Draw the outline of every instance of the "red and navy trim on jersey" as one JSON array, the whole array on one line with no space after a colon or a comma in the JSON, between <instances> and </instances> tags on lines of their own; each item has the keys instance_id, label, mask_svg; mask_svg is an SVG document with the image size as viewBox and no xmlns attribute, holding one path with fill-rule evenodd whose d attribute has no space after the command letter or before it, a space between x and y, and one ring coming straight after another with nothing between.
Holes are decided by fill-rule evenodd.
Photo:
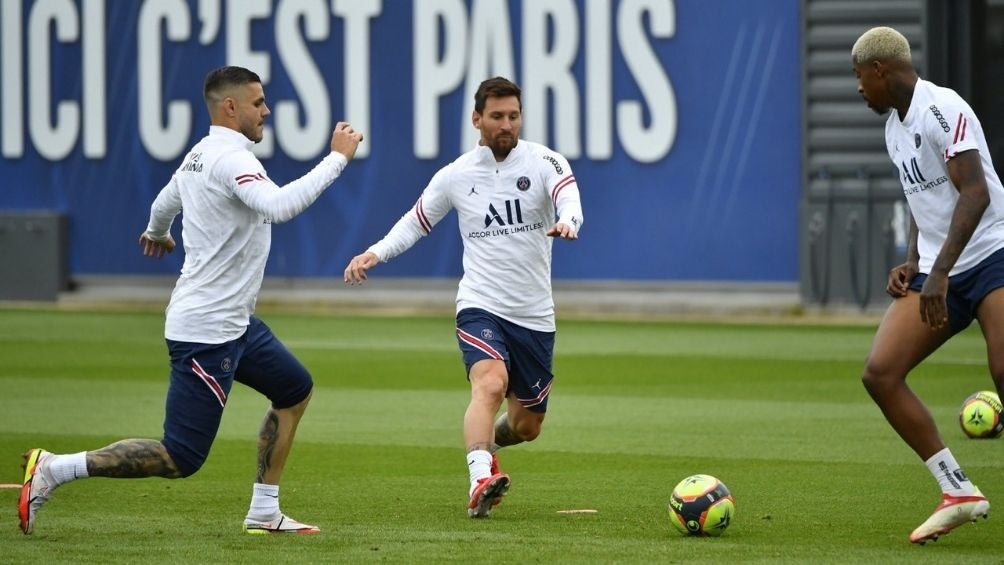
<instances>
[{"instance_id":1,"label":"red and navy trim on jersey","mask_svg":"<svg viewBox=\"0 0 1004 565\"><path fill-rule=\"evenodd\" d=\"M457 334L460 340L478 349L496 360L504 360L503 356L489 344L473 335L464 331L458 327L457 330Z\"/></svg>"},{"instance_id":2,"label":"red and navy trim on jersey","mask_svg":"<svg viewBox=\"0 0 1004 565\"><path fill-rule=\"evenodd\" d=\"M559 193L567 186L576 182L574 175L570 174L560 180L551 191L551 198L556 207Z\"/></svg>"},{"instance_id":3,"label":"red and navy trim on jersey","mask_svg":"<svg viewBox=\"0 0 1004 565\"><path fill-rule=\"evenodd\" d=\"M251 182L268 180L264 173L258 172L260 173L248 174L243 174L239 175L234 179L238 185L242 185Z\"/></svg>"},{"instance_id":4,"label":"red and navy trim on jersey","mask_svg":"<svg viewBox=\"0 0 1004 565\"><path fill-rule=\"evenodd\" d=\"M956 131L955 136L953 140L953 145L960 142L964 140L966 136L967 124L967 120L963 113L960 112L957 122L956 127Z\"/></svg>"},{"instance_id":5,"label":"red and navy trim on jersey","mask_svg":"<svg viewBox=\"0 0 1004 565\"><path fill-rule=\"evenodd\" d=\"M194 373L199 376L215 395L221 406L225 407L227 396L223 389L214 377L204 370L200 364L193 357L192 362L192 368Z\"/></svg>"},{"instance_id":6,"label":"red and navy trim on jersey","mask_svg":"<svg viewBox=\"0 0 1004 565\"><path fill-rule=\"evenodd\" d=\"M422 204L422 199L420 196L416 203L414 208L418 222L422 228L427 234L431 232L432 226L425 213Z\"/></svg>"}]
</instances>

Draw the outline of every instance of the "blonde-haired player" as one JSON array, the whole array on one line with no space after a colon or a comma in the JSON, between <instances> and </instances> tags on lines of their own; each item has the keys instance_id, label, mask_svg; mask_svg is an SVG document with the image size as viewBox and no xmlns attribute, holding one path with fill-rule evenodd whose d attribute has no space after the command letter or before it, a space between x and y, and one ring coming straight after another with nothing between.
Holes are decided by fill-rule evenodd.
<instances>
[{"instance_id":1,"label":"blonde-haired player","mask_svg":"<svg viewBox=\"0 0 1004 565\"><path fill-rule=\"evenodd\" d=\"M905 262L889 271L886 291L894 298L879 326L862 377L864 385L896 432L923 460L942 489L942 499L932 515L911 533L910 542L919 543L935 539L960 525L988 514L989 502L967 476L941 438L930 412L905 382L909 372L954 335L978 319L987 344L989 368L999 394L1004 392L1004 189L993 166L982 127L970 106L955 92L919 78L912 64L909 42L900 32L884 26L868 30L854 44L851 54L859 91L869 107L882 115L892 109L884 128L888 153L899 173L913 223Z\"/></svg>"}]
</instances>

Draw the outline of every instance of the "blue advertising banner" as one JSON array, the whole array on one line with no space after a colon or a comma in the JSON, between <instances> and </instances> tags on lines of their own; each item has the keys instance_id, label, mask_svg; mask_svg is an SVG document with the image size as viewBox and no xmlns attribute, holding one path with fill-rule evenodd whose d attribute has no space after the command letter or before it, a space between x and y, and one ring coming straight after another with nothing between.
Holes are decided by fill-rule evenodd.
<instances>
[{"instance_id":1,"label":"blue advertising banner","mask_svg":"<svg viewBox=\"0 0 1004 565\"><path fill-rule=\"evenodd\" d=\"M307 211L287 224L275 225L268 276L338 277L350 258L381 237L412 205L435 171L475 145L478 133L471 124L474 90L483 79L501 74L523 87L524 138L546 144L569 158L582 193L585 223L579 242L554 242L554 276L563 279L794 281L798 278L798 211L800 172L799 2L795 0L296 0L2 0L0 8L0 210L49 209L68 215L70 226L70 271L75 274L167 274L181 269L180 252L160 262L143 258L135 241L146 226L150 203L210 123L200 94L204 75L225 64L245 66L261 75L271 113L264 139L254 151L280 186L306 172L325 154L334 122L345 119L366 133L366 140L342 177ZM452 214L410 251L378 269L376 276L457 277L461 272L461 244Z\"/></svg>"}]
</instances>

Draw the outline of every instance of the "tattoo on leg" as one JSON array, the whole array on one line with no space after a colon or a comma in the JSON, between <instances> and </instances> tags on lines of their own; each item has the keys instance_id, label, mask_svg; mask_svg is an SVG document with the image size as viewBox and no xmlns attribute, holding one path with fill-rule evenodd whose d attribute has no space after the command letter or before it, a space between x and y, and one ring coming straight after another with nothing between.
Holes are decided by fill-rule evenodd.
<instances>
[{"instance_id":1,"label":"tattoo on leg","mask_svg":"<svg viewBox=\"0 0 1004 565\"><path fill-rule=\"evenodd\" d=\"M498 419L495 424L494 431L496 444L501 447L515 445L525 441L515 433L510 426L507 413L503 413Z\"/></svg>"},{"instance_id":2,"label":"tattoo on leg","mask_svg":"<svg viewBox=\"0 0 1004 565\"><path fill-rule=\"evenodd\" d=\"M483 443L480 442L471 444L467 448L467 453L478 450L490 451L491 445L488 443Z\"/></svg>"},{"instance_id":3,"label":"tattoo on leg","mask_svg":"<svg viewBox=\"0 0 1004 565\"><path fill-rule=\"evenodd\" d=\"M278 438L279 419L277 414L274 410L270 408L265 417L259 434L258 445L258 467L257 471L256 482L260 483L264 483L264 477L271 467L271 460Z\"/></svg>"},{"instance_id":4,"label":"tattoo on leg","mask_svg":"<svg viewBox=\"0 0 1004 565\"><path fill-rule=\"evenodd\" d=\"M146 439L125 439L98 450L87 452L86 462L89 475L116 478L139 478L150 477L179 478L181 474L161 441Z\"/></svg>"}]
</instances>

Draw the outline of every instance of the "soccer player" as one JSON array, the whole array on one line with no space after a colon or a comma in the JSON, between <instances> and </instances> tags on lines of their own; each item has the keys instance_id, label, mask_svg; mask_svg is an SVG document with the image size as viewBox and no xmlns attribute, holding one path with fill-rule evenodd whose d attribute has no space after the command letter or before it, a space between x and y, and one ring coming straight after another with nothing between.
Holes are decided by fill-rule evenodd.
<instances>
[{"instance_id":1,"label":"soccer player","mask_svg":"<svg viewBox=\"0 0 1004 565\"><path fill-rule=\"evenodd\" d=\"M464 417L463 427L470 481L468 515L474 518L486 517L508 491L511 477L499 470L495 452L500 448L536 439L541 431L552 383L552 361L555 332L554 308L551 287L551 238L576 239L583 220L577 184L566 158L544 146L519 139L522 122L520 87L502 76L483 81L476 92L472 123L481 133L480 144L437 172L414 205L381 240L350 261L343 275L347 284L363 283L367 270L406 251L437 224L452 209L456 209L464 251L464 273L457 292L457 336L471 388L471 398ZM504 399L507 411L495 419Z\"/></svg>"},{"instance_id":2,"label":"soccer player","mask_svg":"<svg viewBox=\"0 0 1004 565\"><path fill-rule=\"evenodd\" d=\"M279 483L298 424L312 394L312 376L253 313L271 242L271 223L288 221L312 204L338 176L355 153L363 134L340 121L331 135L330 152L310 172L281 188L274 183L249 148L262 139L264 119L270 114L259 76L250 70L231 66L213 70L205 77L204 97L212 121L208 135L196 144L152 204L148 226L138 239L144 255L159 258L176 247L169 230L176 216L184 209L182 228L186 259L166 311L165 335L171 363L170 383L167 395L163 439L126 439L94 451L58 455L36 448L25 453L25 477L19 500L20 527L25 534L31 534L38 511L58 486L83 477L139 478L144 477L184 478L197 472L209 455L234 380L261 393L271 401L259 433L256 477L250 507L242 526L247 533L315 533L318 528L284 516L279 505Z\"/></svg>"},{"instance_id":3,"label":"soccer player","mask_svg":"<svg viewBox=\"0 0 1004 565\"><path fill-rule=\"evenodd\" d=\"M933 540L966 522L988 514L989 502L971 482L943 442L930 412L905 382L908 372L976 318L986 339L989 367L998 392L1004 394L1004 189L993 166L982 127L969 105L955 92L919 78L912 64L909 43L901 33L884 26L866 31L854 44L851 55L859 90L868 106L881 115L893 109L886 122L885 134L888 153L899 172L911 214L911 233L905 262L889 271L886 291L893 299L876 333L862 377L864 386L895 430L924 462L942 489L942 500L931 516L910 534L911 543Z\"/></svg>"}]
</instances>

